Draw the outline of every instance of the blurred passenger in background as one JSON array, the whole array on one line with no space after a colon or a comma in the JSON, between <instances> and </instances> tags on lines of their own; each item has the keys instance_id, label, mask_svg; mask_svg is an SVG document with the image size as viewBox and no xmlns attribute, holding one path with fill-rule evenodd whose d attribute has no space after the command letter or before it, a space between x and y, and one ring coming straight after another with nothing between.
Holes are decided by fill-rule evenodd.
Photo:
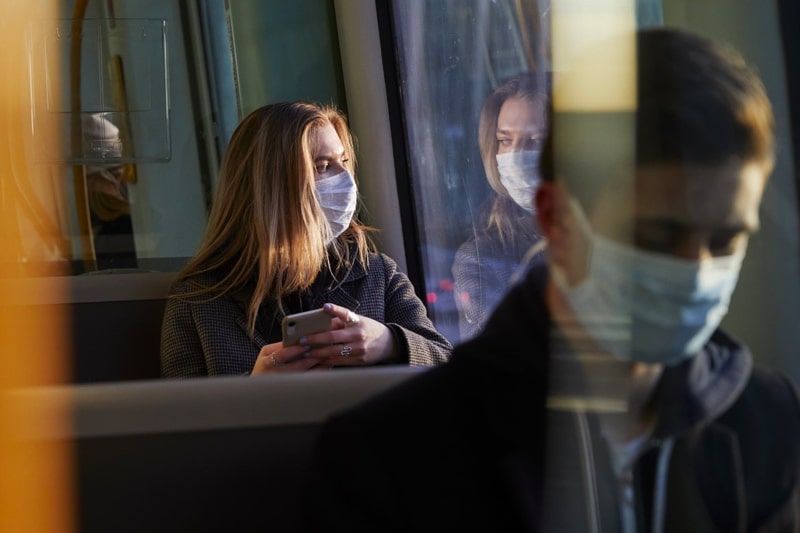
<instances>
[{"instance_id":1,"label":"blurred passenger in background","mask_svg":"<svg viewBox=\"0 0 800 533\"><path fill-rule=\"evenodd\" d=\"M539 182L538 164L547 127L547 109L549 98L544 75L526 74L512 78L496 89L488 96L482 108L479 125L479 145L486 178L494 193L493 197L478 215L473 225L474 234L458 248L452 268L456 301L459 312L459 328L462 341L469 339L479 332L510 284L511 279L523 263L541 262L544 255L540 253L531 258L525 258L526 253L541 239L541 234L533 216L533 194Z\"/></svg>"},{"instance_id":2,"label":"blurred passenger in background","mask_svg":"<svg viewBox=\"0 0 800 533\"><path fill-rule=\"evenodd\" d=\"M358 200L353 143L344 116L333 108L298 102L266 105L247 116L233 134L221 166L219 183L205 236L198 253L179 274L166 307L162 331L161 361L162 375L168 377L296 372L312 369L392 363L430 366L447 360L452 346L435 330L406 275L398 271L396 263L386 255L373 252L366 228L355 217ZM285 315L324 307L333 318L334 330L303 337L299 345L282 346L281 320Z\"/></svg>"},{"instance_id":3,"label":"blurred passenger in background","mask_svg":"<svg viewBox=\"0 0 800 533\"><path fill-rule=\"evenodd\" d=\"M783 374L754 367L749 349L719 328L734 290L750 236L759 228L759 206L774 160L773 116L763 84L737 53L707 39L673 29L640 31L636 40L637 89L629 106L600 111L556 110L542 157L542 178L535 197L536 216L548 243L547 266L534 267L523 282L511 289L478 337L457 348L450 362L329 420L317 444L312 481L304 495L310 531L475 531L634 532L799 531L800 522L800 403L795 385ZM570 72L554 91L576 89ZM607 74L607 65L596 65L589 73ZM635 72L627 64L611 72ZM420 447L420 434L430 446Z\"/></svg>"},{"instance_id":4,"label":"blurred passenger in background","mask_svg":"<svg viewBox=\"0 0 800 533\"><path fill-rule=\"evenodd\" d=\"M104 164L99 161L86 166L87 192L97 265L101 269L137 267L137 261L128 187L124 165L117 163ZM83 132L86 155L113 161L122 156L122 144L118 127L101 113L92 113L83 120Z\"/></svg>"}]
</instances>

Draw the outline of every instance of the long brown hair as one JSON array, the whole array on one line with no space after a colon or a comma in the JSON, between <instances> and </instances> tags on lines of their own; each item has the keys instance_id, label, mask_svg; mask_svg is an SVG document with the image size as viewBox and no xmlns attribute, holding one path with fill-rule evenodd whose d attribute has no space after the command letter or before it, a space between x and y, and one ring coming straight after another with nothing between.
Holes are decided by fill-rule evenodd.
<instances>
[{"instance_id":1,"label":"long brown hair","mask_svg":"<svg viewBox=\"0 0 800 533\"><path fill-rule=\"evenodd\" d=\"M220 177L204 238L197 254L177 276L181 281L203 273L216 273L219 279L211 286L198 286L183 296L210 295L213 300L256 279L248 310L248 323L252 335L259 307L266 301L274 301L281 311L284 296L309 287L324 267L333 273L332 263L352 262L356 258L366 265L372 245L366 234L368 229L353 218L348 229L326 247L328 223L316 197L313 145L315 131L328 124L334 127L345 149L345 166L353 175L355 170L354 144L344 115L332 106L322 106L307 102L269 104L252 112L239 124L233 134L221 164Z\"/></svg>"},{"instance_id":2,"label":"long brown hair","mask_svg":"<svg viewBox=\"0 0 800 533\"><path fill-rule=\"evenodd\" d=\"M512 213L518 210L515 203L501 182L496 160L499 144L497 137L497 123L501 108L506 101L514 98L527 100L542 108L542 116L546 118L546 111L549 100L548 78L544 74L526 73L511 78L494 90L485 100L481 111L479 123L479 147L487 181L496 194L486 224L486 229L496 231L501 242L514 239L512 219Z\"/></svg>"}]
</instances>

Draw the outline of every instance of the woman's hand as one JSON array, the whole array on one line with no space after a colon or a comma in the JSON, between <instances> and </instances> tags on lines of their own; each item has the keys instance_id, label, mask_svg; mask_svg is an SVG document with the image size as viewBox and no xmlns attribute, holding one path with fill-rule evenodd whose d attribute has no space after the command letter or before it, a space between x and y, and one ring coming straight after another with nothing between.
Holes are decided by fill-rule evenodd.
<instances>
[{"instance_id":1,"label":"woman's hand","mask_svg":"<svg viewBox=\"0 0 800 533\"><path fill-rule=\"evenodd\" d=\"M322 308L333 316L333 330L309 335L300 340L301 345L311 348L306 357L319 361L321 366L352 366L371 365L381 362L391 361L397 357L397 349L393 334L384 324L366 317L360 316L343 307L327 303Z\"/></svg>"},{"instance_id":2,"label":"woman's hand","mask_svg":"<svg viewBox=\"0 0 800 533\"><path fill-rule=\"evenodd\" d=\"M309 347L298 345L283 347L282 342L278 342L263 346L260 351L258 357L252 370L251 375L271 374L280 373L300 372L308 370L318 365L320 360L304 356Z\"/></svg>"}]
</instances>

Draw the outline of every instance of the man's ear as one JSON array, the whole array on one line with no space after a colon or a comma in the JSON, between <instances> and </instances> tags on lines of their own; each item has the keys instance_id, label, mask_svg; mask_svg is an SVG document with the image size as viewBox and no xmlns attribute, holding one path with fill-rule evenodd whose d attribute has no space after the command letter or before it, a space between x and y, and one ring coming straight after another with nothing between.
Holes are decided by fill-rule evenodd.
<instances>
[{"instance_id":1,"label":"man's ear","mask_svg":"<svg viewBox=\"0 0 800 533\"><path fill-rule=\"evenodd\" d=\"M569 195L564 186L557 182L543 182L538 185L534 198L537 218L539 226L548 243L548 254L551 260L563 265L570 258L575 238L574 233L574 225L571 221L569 203Z\"/></svg>"},{"instance_id":2,"label":"man's ear","mask_svg":"<svg viewBox=\"0 0 800 533\"><path fill-rule=\"evenodd\" d=\"M539 227L550 244L550 245L561 236L560 234L563 230L565 211L568 208L566 204L568 196L562 185L554 182L544 181L537 186L534 199L537 219Z\"/></svg>"}]
</instances>

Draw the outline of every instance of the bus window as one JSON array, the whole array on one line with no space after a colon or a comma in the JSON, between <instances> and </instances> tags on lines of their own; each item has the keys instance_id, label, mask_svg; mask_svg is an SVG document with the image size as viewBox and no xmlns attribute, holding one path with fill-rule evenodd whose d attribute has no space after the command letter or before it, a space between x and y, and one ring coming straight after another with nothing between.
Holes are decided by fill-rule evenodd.
<instances>
[{"instance_id":1,"label":"bus window","mask_svg":"<svg viewBox=\"0 0 800 533\"><path fill-rule=\"evenodd\" d=\"M481 230L483 215L496 195L487 180L480 154L478 125L481 108L487 95L510 78L529 71L544 73L548 71L548 6L527 2L430 2L393 2L391 15L394 22L402 103L415 211L425 282L425 295L431 316L439 330L453 340L459 340L459 310L475 293L457 290L452 268L456 251L463 242Z\"/></svg>"},{"instance_id":2,"label":"bus window","mask_svg":"<svg viewBox=\"0 0 800 533\"><path fill-rule=\"evenodd\" d=\"M480 156L479 135L480 111L485 97L509 78L524 71L558 74L558 52L549 37L564 20L558 14L579 14L588 32L603 32L604 19L580 1L552 2L405 2L395 1L388 15L392 18L407 156L428 306L435 325L453 340L464 338L459 328L459 299L471 296L458 293L452 270L460 244L480 230L482 205L497 192L489 186ZM764 197L760 230L752 240L724 327L751 346L756 362L780 368L800 379L800 361L794 354L800 334L794 325L800 317L800 254L798 248L798 196L793 165L792 138L791 103L786 81L798 83L785 68L793 49L784 48L797 41L781 41L779 5L754 7L743 1L729 3L721 10L718 1L632 1L605 4L635 9L631 19L638 28L663 25L683 28L732 44L760 71L776 116L777 162ZM477 259L482 269L492 269L490 256Z\"/></svg>"},{"instance_id":3,"label":"bus window","mask_svg":"<svg viewBox=\"0 0 800 533\"><path fill-rule=\"evenodd\" d=\"M35 139L37 163L49 166L46 183L21 183L19 223L25 245L20 260L24 265L45 265L47 273L76 274L100 270L176 271L194 254L201 239L214 190L219 159L238 120L252 109L269 102L305 99L333 104L346 109L332 0L303 0L289 5L278 1L196 2L145 0L141 2L89 2L71 1L60 2L61 21L35 25L30 63L36 87L50 92L49 109L36 111L61 114L64 125L58 149L50 139ZM149 43L161 44L158 29L163 30L163 48L147 55L143 51ZM45 85L47 79L57 79L54 68L61 71L61 87ZM161 121L141 118L154 110L160 113ZM55 232L59 246L42 245ZM70 79L81 89L70 94Z\"/></svg>"}]
</instances>

